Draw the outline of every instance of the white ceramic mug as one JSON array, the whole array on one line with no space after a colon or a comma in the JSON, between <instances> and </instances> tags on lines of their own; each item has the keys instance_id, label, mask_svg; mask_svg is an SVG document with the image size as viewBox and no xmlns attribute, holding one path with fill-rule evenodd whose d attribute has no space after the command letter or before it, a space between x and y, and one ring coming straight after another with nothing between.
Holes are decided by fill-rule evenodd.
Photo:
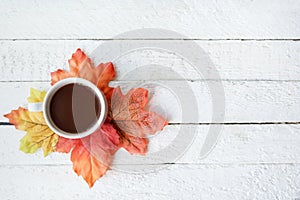
<instances>
[{"instance_id":1,"label":"white ceramic mug","mask_svg":"<svg viewBox=\"0 0 300 200\"><path fill-rule=\"evenodd\" d=\"M61 136L66 138L75 139L85 137L91 134L99 128L105 120L107 113L107 104L106 99L102 92L98 89L96 85L85 79L79 78L66 78L54 84L47 92L43 102L39 103L29 103L28 106L29 111L34 112L42 111L46 122L50 129L55 133ZM55 124L51 118L50 111L50 103L52 98L57 91L64 86L72 83L82 85L87 87L94 91L96 96L98 97L100 104L100 115L97 121L87 130L83 132L75 133L69 133L62 130L58 127Z\"/></svg>"}]
</instances>

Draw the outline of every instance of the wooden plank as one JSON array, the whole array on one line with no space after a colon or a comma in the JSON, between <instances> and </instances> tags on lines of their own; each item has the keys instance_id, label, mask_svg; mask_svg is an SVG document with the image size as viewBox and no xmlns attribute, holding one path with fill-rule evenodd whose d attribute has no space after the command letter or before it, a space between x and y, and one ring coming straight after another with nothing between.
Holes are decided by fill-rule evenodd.
<instances>
[{"instance_id":1,"label":"wooden plank","mask_svg":"<svg viewBox=\"0 0 300 200\"><path fill-rule=\"evenodd\" d=\"M283 165L227 165L223 166L209 165L173 165L163 169L150 173L134 174L115 171L109 171L103 178L96 182L93 188L89 189L86 183L72 171L72 166L10 166L0 167L1 184L0 195L2 199L92 199L213 199L294 199L299 198L299 178L300 170L299 165Z\"/></svg>"},{"instance_id":2,"label":"wooden plank","mask_svg":"<svg viewBox=\"0 0 300 200\"><path fill-rule=\"evenodd\" d=\"M271 39L294 38L299 38L300 34L299 12L300 4L297 0L289 0L288 2L264 0L265 1L232 1L228 2L210 1L206 0L200 3L196 0L178 1L175 2L170 0L165 2L155 1L141 3L116 1L117 2L97 1L89 1L84 3L79 1L65 2L59 2L54 4L50 1L41 2L31 1L22 2L15 0L1 1L0 10L0 26L2 30L0 34L0 39L62 39L111 38L118 34L135 29L150 27L173 30L193 38L210 39L270 38Z\"/></svg>"},{"instance_id":3,"label":"wooden plank","mask_svg":"<svg viewBox=\"0 0 300 200\"><path fill-rule=\"evenodd\" d=\"M169 125L164 130L155 136L150 138L148 153L146 157L142 159L138 156L130 155L123 150L119 150L115 157L113 169L118 170L124 170L124 164L147 165L167 163L190 164L261 164L300 163L300 146L299 148L300 137L299 133L300 125L225 125L218 141L210 154L205 158L201 158L200 154L205 138L208 134L209 125L198 125ZM0 166L31 165L71 165L70 159L68 154L54 153L44 159L41 150L35 154L25 154L19 150L19 140L23 137L24 133L16 130L11 126L0 126ZM175 150L167 155L163 153L166 148ZM150 160L159 152L161 152L156 159ZM175 139L182 141L177 143Z\"/></svg>"},{"instance_id":4,"label":"wooden plank","mask_svg":"<svg viewBox=\"0 0 300 200\"><path fill-rule=\"evenodd\" d=\"M178 77L169 72L176 72L180 74L185 78L195 80L211 78L212 70L208 67L202 65L201 55L195 55L192 63L200 63L196 66L200 73L195 73L195 69L183 59L171 53L153 51L154 53L144 50L130 52L124 55L124 51L131 49L136 49L137 46L162 45L167 46L171 45L176 46L186 52L190 52L188 42L195 42L193 41L176 41L172 40L166 41L135 41L131 40L123 41L71 41L67 40L51 41L0 41L0 81L25 81L50 80L50 72L60 68L68 68L67 61L75 50L80 47L89 55L93 55L93 51L100 45L106 45L100 53L96 55L97 60L103 62L112 61L115 63L118 76L121 80L128 70L134 68L138 69L125 78L132 80L176 80ZM300 75L299 58L300 47L299 42L292 41L195 41L207 54L220 75L221 79L240 80L299 80ZM164 66L160 68L161 73L157 73L157 65ZM110 52L111 56L103 55L103 52ZM147 65L147 68L138 68L143 65ZM208 76L203 75L204 71Z\"/></svg>"},{"instance_id":5,"label":"wooden plank","mask_svg":"<svg viewBox=\"0 0 300 200\"><path fill-rule=\"evenodd\" d=\"M300 100L300 82L281 81L277 82L271 81L223 81L225 96L225 120L223 121L219 118L211 118L215 114L220 114L220 112L214 113L211 92L207 84L214 85L215 81L163 81L135 82L129 81L127 82L111 82L113 86L121 85L125 93L129 88L138 87L143 87L149 89L149 95L151 99L149 103L149 109L157 112L166 118L172 123L239 123L243 122L247 123L258 122L300 122L299 116L300 108L299 105ZM34 87L40 89L48 89L51 85L46 82L14 82L6 83L2 82L0 85L1 101L4 106L0 107L0 113L8 113L11 109L15 109L20 105L26 106L26 99L29 93L29 88ZM1 114L0 121L8 121ZM217 104L221 105L223 100L219 98Z\"/></svg>"}]
</instances>

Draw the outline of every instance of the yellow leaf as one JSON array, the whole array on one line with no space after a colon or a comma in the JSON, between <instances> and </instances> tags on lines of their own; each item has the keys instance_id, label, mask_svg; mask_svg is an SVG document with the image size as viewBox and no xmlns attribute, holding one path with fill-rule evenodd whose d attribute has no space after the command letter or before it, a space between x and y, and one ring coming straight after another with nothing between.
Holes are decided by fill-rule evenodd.
<instances>
[{"instance_id":1,"label":"yellow leaf","mask_svg":"<svg viewBox=\"0 0 300 200\"><path fill-rule=\"evenodd\" d=\"M46 94L46 91L42 91L32 88L30 88L30 95L27 99L28 102L31 103L39 102L43 102L44 98Z\"/></svg>"},{"instance_id":2,"label":"yellow leaf","mask_svg":"<svg viewBox=\"0 0 300 200\"><path fill-rule=\"evenodd\" d=\"M38 148L42 148L45 156L49 155L49 153L54 152L56 148L56 144L58 140L58 135L51 131L51 130L47 125L44 119L42 112L29 112L26 108L19 107L18 110L12 110L10 114L3 115L8 118L10 123L14 124L17 129L22 130L27 132L25 136L20 140L20 150L26 153L34 153Z\"/></svg>"}]
</instances>

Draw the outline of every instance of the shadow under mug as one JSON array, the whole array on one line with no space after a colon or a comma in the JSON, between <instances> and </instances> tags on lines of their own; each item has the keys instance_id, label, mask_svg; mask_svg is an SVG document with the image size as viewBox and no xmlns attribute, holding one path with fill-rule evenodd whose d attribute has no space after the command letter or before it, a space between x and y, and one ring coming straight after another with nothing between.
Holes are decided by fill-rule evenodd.
<instances>
[{"instance_id":1,"label":"shadow under mug","mask_svg":"<svg viewBox=\"0 0 300 200\"><path fill-rule=\"evenodd\" d=\"M54 84L47 92L43 102L39 103L29 103L28 106L28 110L32 112L37 112L42 111L46 122L50 129L55 133L63 137L72 139L76 139L85 137L91 134L97 130L102 124L105 121L107 113L107 108L108 110L106 99L102 92L91 82L85 79L79 78L66 78ZM52 98L57 91L68 84L77 84L88 87L89 88L94 92L96 96L99 100L100 110L100 114L98 118L94 124L86 130L82 132L74 133L70 133L60 129L53 121L50 114L50 103L52 99Z\"/></svg>"}]
</instances>

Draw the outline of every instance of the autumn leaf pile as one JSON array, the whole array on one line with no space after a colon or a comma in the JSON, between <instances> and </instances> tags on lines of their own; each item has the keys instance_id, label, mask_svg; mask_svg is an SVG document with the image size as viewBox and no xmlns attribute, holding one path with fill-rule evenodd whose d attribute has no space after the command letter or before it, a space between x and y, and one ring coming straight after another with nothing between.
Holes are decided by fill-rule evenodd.
<instances>
[{"instance_id":1,"label":"autumn leaf pile","mask_svg":"<svg viewBox=\"0 0 300 200\"><path fill-rule=\"evenodd\" d=\"M107 118L103 125L97 129L94 133L86 137L79 139L69 139L61 137L54 133L47 125L44 119L42 112L30 112L28 109L20 107L16 110L13 110L4 116L8 118L10 123L15 125L15 128L26 132L25 136L20 141L20 150L26 153L33 153L42 148L45 157L53 152L70 153L70 158L73 164L73 168L77 175L81 175L91 188L94 185L95 181L104 175L108 169L113 159L113 156L118 149L123 148L132 154L139 154L144 155L147 151L148 140L146 139L147 134L154 134L162 129L168 122L160 116L153 112L149 112L145 108L148 102L148 90L141 88L132 88L125 96L121 91L120 87L115 88L109 87L109 82L114 79L116 75L114 67L112 63L101 63L96 68L82 50L78 49L69 61L69 72L61 69L51 73L51 86L63 79L73 77L78 77L86 79L93 83L102 91L106 98L109 110ZM47 91L41 91L34 89L30 89L30 95L27 100L29 103L42 102Z\"/></svg>"}]
</instances>

